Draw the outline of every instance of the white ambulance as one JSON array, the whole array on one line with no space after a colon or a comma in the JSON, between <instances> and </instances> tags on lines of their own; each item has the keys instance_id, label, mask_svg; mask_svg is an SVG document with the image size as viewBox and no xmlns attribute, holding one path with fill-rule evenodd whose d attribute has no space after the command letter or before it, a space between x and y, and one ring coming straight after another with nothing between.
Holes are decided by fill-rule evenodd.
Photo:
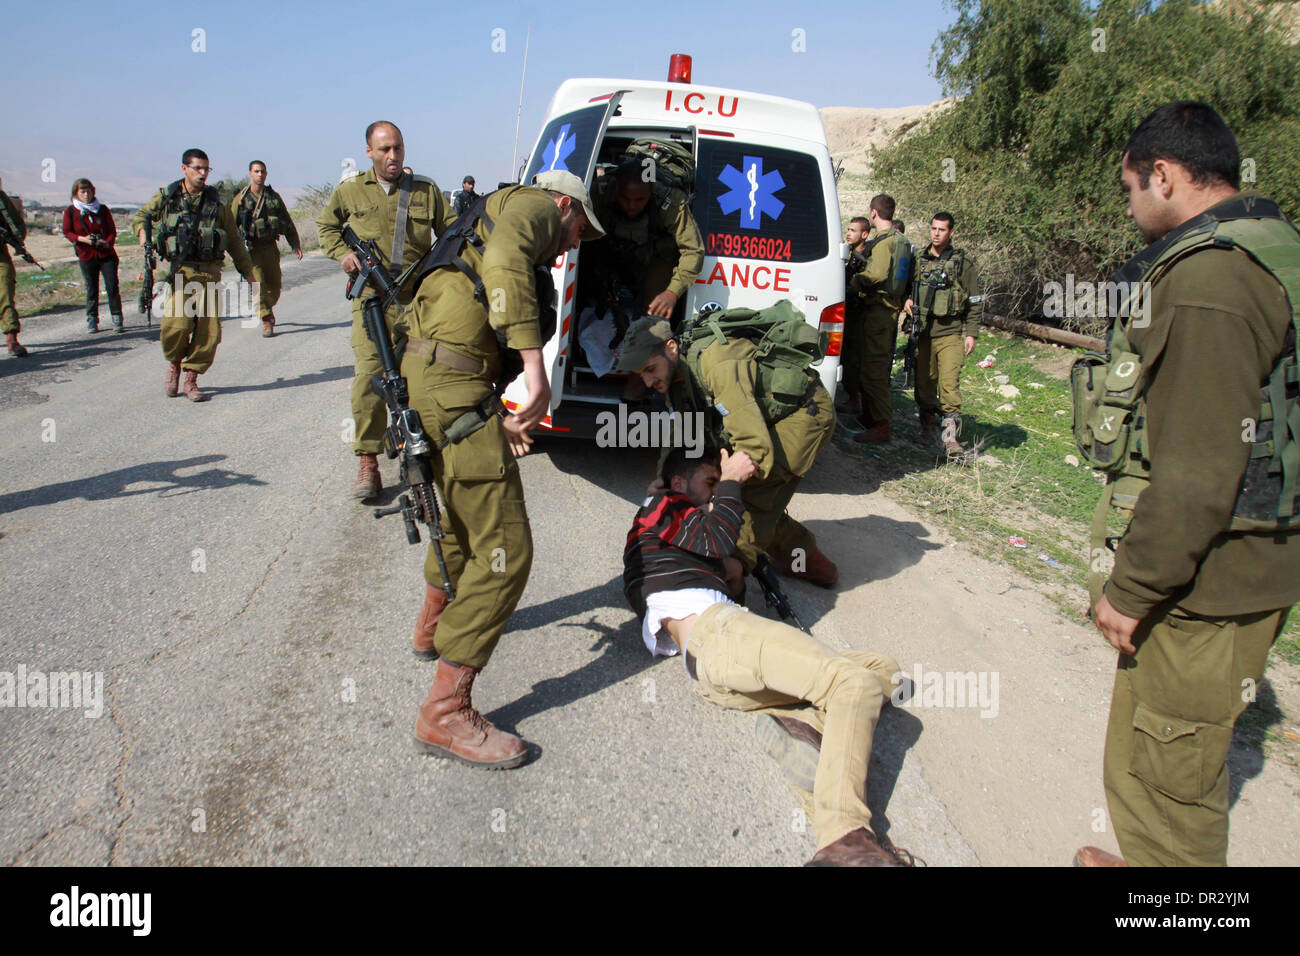
<instances>
[{"instance_id":1,"label":"white ambulance","mask_svg":"<svg viewBox=\"0 0 1300 956\"><path fill-rule=\"evenodd\" d=\"M814 367L833 396L839 374L844 311L846 245L842 241L835 178L819 112L810 104L756 93L691 84L689 57L674 55L667 83L610 79L568 79L556 92L520 182L529 183L536 173L565 168L591 187L597 165L614 162L635 139L650 136L673 139L688 147L696 159L696 194L692 208L705 245L704 265L684 304L688 319L704 306L764 308L786 298L829 337L828 354ZM557 259L552 270L556 289L557 332L543 348L552 390L551 412L542 428L579 437L594 437L598 413L618 406L627 378L615 372L598 378L585 361L578 343L577 281L582 264L582 247ZM505 406L514 409L527 399L524 377L520 375L505 392Z\"/></svg>"}]
</instances>

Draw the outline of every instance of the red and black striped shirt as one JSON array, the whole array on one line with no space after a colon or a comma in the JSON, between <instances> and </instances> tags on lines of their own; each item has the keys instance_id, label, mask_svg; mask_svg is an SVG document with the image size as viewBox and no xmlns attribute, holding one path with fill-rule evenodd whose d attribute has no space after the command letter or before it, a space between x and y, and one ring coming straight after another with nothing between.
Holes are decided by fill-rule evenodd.
<instances>
[{"instance_id":1,"label":"red and black striped shirt","mask_svg":"<svg viewBox=\"0 0 1300 956\"><path fill-rule=\"evenodd\" d=\"M740 482L724 481L717 484L712 510L695 507L685 495L673 492L647 499L638 512L627 538L624 555L624 590L630 605L639 616L646 614L645 596L655 592L693 588L705 588L729 593L721 560L735 550L743 513Z\"/></svg>"}]
</instances>

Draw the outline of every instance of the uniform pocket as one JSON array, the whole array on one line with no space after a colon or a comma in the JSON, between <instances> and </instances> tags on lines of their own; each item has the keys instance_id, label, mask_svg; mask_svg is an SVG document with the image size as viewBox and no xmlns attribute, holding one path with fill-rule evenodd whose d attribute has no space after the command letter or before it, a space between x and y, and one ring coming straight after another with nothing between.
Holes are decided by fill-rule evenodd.
<instances>
[{"instance_id":1,"label":"uniform pocket","mask_svg":"<svg viewBox=\"0 0 1300 956\"><path fill-rule=\"evenodd\" d=\"M448 446L442 450L444 473L447 478L463 481L503 480L509 472L518 468L509 449L500 420L494 416L482 427L461 441ZM526 521L526 513L522 513L522 502L520 502L520 513L505 518ZM450 413L457 416L471 410L469 408L449 409ZM448 423L448 427L456 419L452 418Z\"/></svg>"},{"instance_id":2,"label":"uniform pocket","mask_svg":"<svg viewBox=\"0 0 1300 956\"><path fill-rule=\"evenodd\" d=\"M1134 735L1130 771L1147 785L1181 803L1199 803L1211 792L1224 768L1231 737L1230 728L1195 722L1158 713L1139 703L1133 717Z\"/></svg>"}]
</instances>

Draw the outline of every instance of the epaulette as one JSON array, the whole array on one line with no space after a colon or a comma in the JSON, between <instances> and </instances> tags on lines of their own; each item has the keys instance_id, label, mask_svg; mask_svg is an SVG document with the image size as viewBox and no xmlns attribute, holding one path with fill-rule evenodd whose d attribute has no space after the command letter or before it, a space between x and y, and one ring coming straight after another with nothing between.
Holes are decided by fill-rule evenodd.
<instances>
[{"instance_id":1,"label":"epaulette","mask_svg":"<svg viewBox=\"0 0 1300 956\"><path fill-rule=\"evenodd\" d=\"M418 174L413 174L412 178L414 183L422 183L427 185L436 186L436 182L430 177Z\"/></svg>"}]
</instances>

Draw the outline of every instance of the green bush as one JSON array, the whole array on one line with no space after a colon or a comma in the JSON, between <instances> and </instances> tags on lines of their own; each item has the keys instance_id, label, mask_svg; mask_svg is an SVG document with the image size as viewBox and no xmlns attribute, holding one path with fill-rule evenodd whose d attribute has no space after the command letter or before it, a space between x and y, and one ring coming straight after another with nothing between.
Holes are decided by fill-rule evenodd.
<instances>
[{"instance_id":1,"label":"green bush","mask_svg":"<svg viewBox=\"0 0 1300 956\"><path fill-rule=\"evenodd\" d=\"M1269 5L1240 5L1212 10L1205 4L1176 0L1159 4L1106 0L1095 7L1075 0L954 0L958 20L935 41L936 75L958 102L920 129L873 152L873 178L898 198L901 218L923 222L941 208L955 214L959 241L977 252L987 289L987 308L996 313L1032 317L1041 311L1044 283L1072 273L1078 281L1100 281L1139 249L1142 242L1127 217L1118 177L1122 146L1141 119L1159 105L1179 98L1210 103L1236 133L1243 159L1243 189L1255 189L1276 199L1290 216L1300 207L1300 180L1292 173L1300 164L1300 51L1267 14ZM1073 326L1098 335L1105 323L1081 318Z\"/></svg>"}]
</instances>

